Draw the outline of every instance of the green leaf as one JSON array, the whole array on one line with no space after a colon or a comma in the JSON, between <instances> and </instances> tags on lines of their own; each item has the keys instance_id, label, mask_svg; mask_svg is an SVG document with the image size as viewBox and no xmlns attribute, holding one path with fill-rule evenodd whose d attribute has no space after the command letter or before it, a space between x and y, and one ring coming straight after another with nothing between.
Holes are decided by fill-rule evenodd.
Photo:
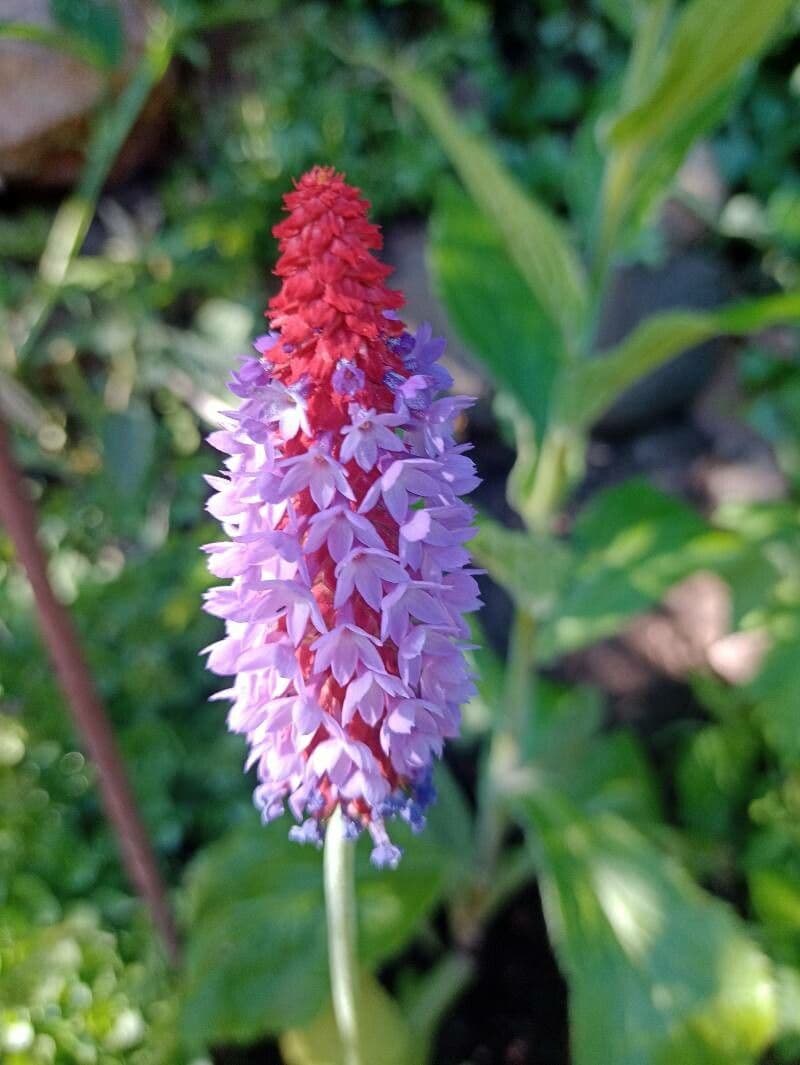
<instances>
[{"instance_id":1,"label":"green leaf","mask_svg":"<svg viewBox=\"0 0 800 1065\"><path fill-rule=\"evenodd\" d=\"M742 335L776 325L800 321L800 292L790 292L742 302L712 312L672 311L651 316L617 346L599 357L570 367L559 390L558 411L560 420L568 424L587 427L609 407L618 396L642 377L688 348L719 335Z\"/></svg>"},{"instance_id":2,"label":"green leaf","mask_svg":"<svg viewBox=\"0 0 800 1065\"><path fill-rule=\"evenodd\" d=\"M569 547L544 534L509 530L483 517L471 546L477 559L520 607L539 620L536 649L538 659L544 662L619 631L630 617L649 608L676 582L703 567L737 579L737 565L752 554L752 549L735 533L710 527L692 508L637 478L597 495L577 518Z\"/></svg>"},{"instance_id":3,"label":"green leaf","mask_svg":"<svg viewBox=\"0 0 800 1065\"><path fill-rule=\"evenodd\" d=\"M544 533L525 532L508 529L484 515L479 519L477 533L469 545L475 558L518 604L535 617L547 616L552 609L571 567L571 555L568 547Z\"/></svg>"},{"instance_id":4,"label":"green leaf","mask_svg":"<svg viewBox=\"0 0 800 1065\"><path fill-rule=\"evenodd\" d=\"M720 121L728 109L739 76L746 64L763 50L791 7L791 0L769 0L755 5L749 0L693 0L681 10L666 44L661 41L670 3L653 4L648 14L640 20L626 80L625 107L608 128L607 139L610 149L604 189L603 252L607 257L626 219L643 216L655 197L667 187L693 141Z\"/></svg>"},{"instance_id":5,"label":"green leaf","mask_svg":"<svg viewBox=\"0 0 800 1065\"><path fill-rule=\"evenodd\" d=\"M535 706L527 721L527 729L522 738L523 756L526 763L534 767L537 781L566 796L586 812L615 812L641 824L650 824L661 814L656 786L641 745L633 734L620 730L609 733L603 731L604 715L599 693L587 688L563 688L541 679L537 682Z\"/></svg>"},{"instance_id":6,"label":"green leaf","mask_svg":"<svg viewBox=\"0 0 800 1065\"><path fill-rule=\"evenodd\" d=\"M156 428L153 416L149 407L137 400L132 402L126 411L107 415L103 423L103 437L104 471L113 491L125 497L133 496L141 485L152 463L154 455Z\"/></svg>"},{"instance_id":7,"label":"green leaf","mask_svg":"<svg viewBox=\"0 0 800 1065\"><path fill-rule=\"evenodd\" d=\"M255 818L206 850L190 869L187 889L188 929L184 970L182 1025L187 1042L251 1041L264 1033L307 1024L323 1007L328 987L326 938L321 856L315 849L288 842L285 822L265 828ZM464 799L441 765L435 779L440 798L431 810L425 832L414 837L402 823L392 824L392 836L404 849L403 861L395 872L378 871L369 864L366 840L358 848L359 957L362 963L372 968L407 945L442 898L458 886L471 858L471 825Z\"/></svg>"},{"instance_id":8,"label":"green leaf","mask_svg":"<svg viewBox=\"0 0 800 1065\"><path fill-rule=\"evenodd\" d=\"M786 1040L787 1046L778 1050L776 1057L778 1061L785 1062L796 1060L800 1050L800 973L797 968L786 966L778 966L776 970L779 1016L779 1036Z\"/></svg>"},{"instance_id":9,"label":"green leaf","mask_svg":"<svg viewBox=\"0 0 800 1065\"><path fill-rule=\"evenodd\" d=\"M729 84L737 75L747 61L760 53L779 26L791 6L792 0L768 0L755 4L748 0L693 0L682 11L674 29L659 77L641 100L617 118L609 131L609 141L614 146L652 142L672 131Z\"/></svg>"},{"instance_id":10,"label":"green leaf","mask_svg":"<svg viewBox=\"0 0 800 1065\"><path fill-rule=\"evenodd\" d=\"M792 814L785 810L775 810L774 822L754 832L748 840L744 861L751 906L762 927L764 939L773 957L800 970L800 855L798 851L796 830Z\"/></svg>"},{"instance_id":11,"label":"green leaf","mask_svg":"<svg viewBox=\"0 0 800 1065\"><path fill-rule=\"evenodd\" d=\"M364 973L360 980L359 999L360 1045L364 1060L382 1065L421 1065L425 1058L413 1044L412 1034L398 1006L371 975ZM287 1065L347 1065L331 1005L306 1028L288 1030L280 1039L281 1051Z\"/></svg>"},{"instance_id":12,"label":"green leaf","mask_svg":"<svg viewBox=\"0 0 800 1065\"><path fill-rule=\"evenodd\" d=\"M737 837L737 822L751 795L754 784L753 776L760 750L757 737L749 723L741 719L722 724L707 725L693 734L682 751L675 776L675 784L682 821L705 840L725 842Z\"/></svg>"},{"instance_id":13,"label":"green leaf","mask_svg":"<svg viewBox=\"0 0 800 1065\"><path fill-rule=\"evenodd\" d=\"M424 832L415 837L405 830L405 826L392 824L391 835L403 848L405 856L390 876L370 865L367 846L360 848L357 869L359 925L359 956L362 962L374 966L402 950L418 931L424 921L442 899L458 890L468 870L472 851L472 831L471 818L461 791L444 765L439 765L435 775L437 801L429 811Z\"/></svg>"},{"instance_id":14,"label":"green leaf","mask_svg":"<svg viewBox=\"0 0 800 1065\"><path fill-rule=\"evenodd\" d=\"M673 584L701 568L718 570L731 563L743 550L740 538L732 533L712 528L686 504L656 489L643 480L634 479L597 495L575 521L572 544L577 560L558 597L555 608L538 632L537 653L542 662L617 632L629 618L654 604Z\"/></svg>"},{"instance_id":15,"label":"green leaf","mask_svg":"<svg viewBox=\"0 0 800 1065\"><path fill-rule=\"evenodd\" d=\"M523 813L535 829L536 849L541 848L542 886L547 920L570 987L572 1058L575 1065L740 1065L756 1061L774 1036L777 1023L776 989L769 963L730 908L701 891L677 862L654 846L645 835L614 814L604 813L589 817L552 794L529 797Z\"/></svg>"},{"instance_id":16,"label":"green leaf","mask_svg":"<svg viewBox=\"0 0 800 1065\"><path fill-rule=\"evenodd\" d=\"M189 915L182 988L182 1029L187 1042L200 1045L223 1040L245 1041L309 1021L321 1008L327 993L327 958L320 855L312 849L289 843L284 825L265 829L257 822L236 831L206 850L191 868L188 883Z\"/></svg>"},{"instance_id":17,"label":"green leaf","mask_svg":"<svg viewBox=\"0 0 800 1065\"><path fill-rule=\"evenodd\" d=\"M104 66L103 62L98 56L96 50L81 37L46 25L13 20L0 19L0 38L5 38L33 43L61 52L69 54L83 62L93 65Z\"/></svg>"},{"instance_id":18,"label":"green leaf","mask_svg":"<svg viewBox=\"0 0 800 1065\"><path fill-rule=\"evenodd\" d=\"M72 36L84 41L96 58L97 63L107 68L114 68L121 62L124 50L124 34L119 10L116 4L99 0L50 0L50 12L55 22Z\"/></svg>"},{"instance_id":19,"label":"green leaf","mask_svg":"<svg viewBox=\"0 0 800 1065\"><path fill-rule=\"evenodd\" d=\"M524 191L483 138L466 130L438 84L404 62L396 62L386 55L373 53L360 57L389 79L417 109L433 131L476 205L497 227L510 257L529 286L538 304L560 329L569 346L574 347L584 323L587 301L587 288L583 267L558 222L545 208Z\"/></svg>"},{"instance_id":20,"label":"green leaf","mask_svg":"<svg viewBox=\"0 0 800 1065\"><path fill-rule=\"evenodd\" d=\"M482 361L497 386L511 392L532 417L540 435L546 422L549 398L559 358L560 339L531 292L524 278L509 256L497 227L457 188L449 184L438 194L430 228L429 256L434 279L451 321L474 355Z\"/></svg>"},{"instance_id":21,"label":"green leaf","mask_svg":"<svg viewBox=\"0 0 800 1065\"><path fill-rule=\"evenodd\" d=\"M745 690L754 701L755 717L767 742L787 769L796 769L800 764L800 692L797 685L797 671L800 658L800 612L793 629L789 632L771 648L758 675Z\"/></svg>"}]
</instances>

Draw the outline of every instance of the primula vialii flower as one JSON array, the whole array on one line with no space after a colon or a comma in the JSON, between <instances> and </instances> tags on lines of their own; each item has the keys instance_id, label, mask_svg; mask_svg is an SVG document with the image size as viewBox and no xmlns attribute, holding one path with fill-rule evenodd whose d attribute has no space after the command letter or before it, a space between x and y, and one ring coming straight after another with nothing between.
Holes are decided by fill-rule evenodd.
<instances>
[{"instance_id":1,"label":"primula vialii flower","mask_svg":"<svg viewBox=\"0 0 800 1065\"><path fill-rule=\"evenodd\" d=\"M339 804L352 836L366 827L374 840L373 863L395 866L401 853L388 839L385 820L398 815L419 830L432 797L431 763L459 727L459 707L474 691L462 652L469 634L462 615L479 607L478 589L464 544L470 538L473 510L458 498L478 485L473 463L453 437L453 421L472 400L436 396L453 382L437 361L445 345L424 326L413 336L396 315L404 297L384 284L390 269L370 253L382 246L378 228L367 220L368 203L331 168L314 168L284 197L288 215L274 230L282 251L275 271L283 285L267 311L272 331L255 341L255 356L246 356L229 385L242 404L227 415L228 427L209 436L212 445L229 456L222 476L209 479L215 491L207 506L231 540L207 545L212 573L232 583L209 591L205 608L226 621L226 637L210 648L209 669L236 679L220 696L232 699L229 728L246 735L258 777L255 799L266 821L281 815L286 801L299 824L289 833L296 840L320 844L325 821Z\"/></svg>"}]
</instances>

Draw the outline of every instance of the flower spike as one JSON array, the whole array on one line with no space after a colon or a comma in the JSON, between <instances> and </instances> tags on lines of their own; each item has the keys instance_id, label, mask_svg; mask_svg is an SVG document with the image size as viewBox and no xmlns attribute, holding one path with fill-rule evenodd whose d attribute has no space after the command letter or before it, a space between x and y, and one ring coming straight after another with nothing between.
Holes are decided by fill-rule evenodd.
<instances>
[{"instance_id":1,"label":"flower spike","mask_svg":"<svg viewBox=\"0 0 800 1065\"><path fill-rule=\"evenodd\" d=\"M288 215L274 230L281 252L275 271L283 282L269 309L270 332L258 338L228 386L242 403L208 440L227 456L221 476L208 479L214 491L207 508L221 523L230 541L207 545L211 572L232 582L207 594L206 609L225 620L226 636L209 649L209 670L233 677L228 727L246 736L259 781L254 797L265 821L281 815L287 803L297 821L290 838L320 846L328 819L339 806L351 834L369 830L375 865L395 867L400 857L384 822L398 815L419 832L433 795L431 765L459 728L460 706L474 691L462 651L467 630L462 615L480 605L464 543L472 536L472 509L459 498L478 484L473 464L454 440L454 420L472 401L436 395L453 382L437 361L445 346L425 324L412 336L397 315L404 298L384 283L391 270L371 254L382 246L379 228L367 221L368 203L331 168L316 167L302 177L284 199Z\"/></svg>"}]
</instances>

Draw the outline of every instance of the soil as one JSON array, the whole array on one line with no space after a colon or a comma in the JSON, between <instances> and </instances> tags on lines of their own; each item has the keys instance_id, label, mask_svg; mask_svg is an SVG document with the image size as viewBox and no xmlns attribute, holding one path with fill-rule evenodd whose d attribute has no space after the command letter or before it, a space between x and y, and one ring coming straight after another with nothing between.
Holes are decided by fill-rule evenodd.
<instances>
[{"instance_id":1,"label":"soil","mask_svg":"<svg viewBox=\"0 0 800 1065\"><path fill-rule=\"evenodd\" d=\"M434 1065L564 1065L568 1064L567 990L550 947L539 895L536 885L531 885L514 897L489 928L478 957L477 978L444 1019L432 1057Z\"/></svg>"}]
</instances>

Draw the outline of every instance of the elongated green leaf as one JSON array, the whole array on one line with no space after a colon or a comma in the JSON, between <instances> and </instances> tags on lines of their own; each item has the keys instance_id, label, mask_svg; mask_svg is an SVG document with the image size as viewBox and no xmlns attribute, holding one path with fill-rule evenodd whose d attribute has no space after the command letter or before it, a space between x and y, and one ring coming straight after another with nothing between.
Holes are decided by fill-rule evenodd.
<instances>
[{"instance_id":1,"label":"elongated green leaf","mask_svg":"<svg viewBox=\"0 0 800 1065\"><path fill-rule=\"evenodd\" d=\"M497 227L457 188L449 186L442 189L437 199L430 230L429 257L435 282L452 322L473 353L485 366L498 387L508 389L531 416L540 436L546 423L551 389L559 361L560 336L534 298L524 278L509 256Z\"/></svg>"},{"instance_id":2,"label":"elongated green leaf","mask_svg":"<svg viewBox=\"0 0 800 1065\"><path fill-rule=\"evenodd\" d=\"M34 43L61 52L67 53L88 64L104 66L105 62L92 44L79 35L45 25L14 20L0 19L0 37Z\"/></svg>"},{"instance_id":3,"label":"elongated green leaf","mask_svg":"<svg viewBox=\"0 0 800 1065\"><path fill-rule=\"evenodd\" d=\"M781 23L792 4L791 0L701 0L693 0L683 10L674 29L660 75L645 97L616 120L607 135L613 146L651 142L669 132L720 92L735 78L747 60L759 54Z\"/></svg>"},{"instance_id":4,"label":"elongated green leaf","mask_svg":"<svg viewBox=\"0 0 800 1065\"><path fill-rule=\"evenodd\" d=\"M568 424L588 426L607 409L622 392L648 373L693 345L720 335L742 335L775 325L800 321L800 292L790 292L747 301L709 312L697 312L676 310L652 316L635 329L624 341L607 353L595 359L570 368L566 374L558 399L558 409L561 420Z\"/></svg>"},{"instance_id":5,"label":"elongated green leaf","mask_svg":"<svg viewBox=\"0 0 800 1065\"><path fill-rule=\"evenodd\" d=\"M604 813L588 816L553 793L537 794L525 801L520 814L529 821L541 860L543 894L548 922L570 989L572 1059L575 1065L742 1065L756 1062L777 1029L777 995L771 966L729 907L701 891L678 863L655 847L644 834L614 814Z\"/></svg>"},{"instance_id":6,"label":"elongated green leaf","mask_svg":"<svg viewBox=\"0 0 800 1065\"><path fill-rule=\"evenodd\" d=\"M608 127L607 138L610 149L604 185L600 245L602 261L606 262L628 221L641 219L659 194L666 190L692 142L722 119L737 88L738 76L748 62L762 51L792 5L790 0L766 0L762 4L745 0L692 0L681 11L666 45L660 44L670 4L666 1L652 7L639 24L631 56L624 97L624 109Z\"/></svg>"},{"instance_id":7,"label":"elongated green leaf","mask_svg":"<svg viewBox=\"0 0 800 1065\"><path fill-rule=\"evenodd\" d=\"M494 224L501 235L509 255L530 287L539 305L560 328L568 342L575 339L583 326L587 298L584 271L559 222L541 205L524 192L484 139L466 130L436 82L404 63L392 61L388 56L373 54L362 58L389 78L420 112L441 144L475 203Z\"/></svg>"}]
</instances>

